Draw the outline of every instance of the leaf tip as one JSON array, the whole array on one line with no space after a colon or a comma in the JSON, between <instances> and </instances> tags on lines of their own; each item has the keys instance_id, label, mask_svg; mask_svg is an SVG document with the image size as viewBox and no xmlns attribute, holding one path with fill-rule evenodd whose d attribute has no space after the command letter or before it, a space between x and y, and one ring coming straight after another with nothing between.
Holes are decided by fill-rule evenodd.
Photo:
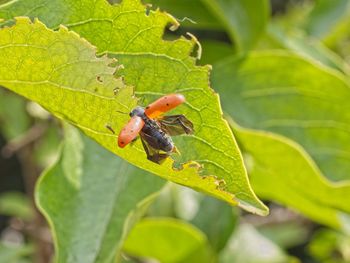
<instances>
[{"instance_id":1,"label":"leaf tip","mask_svg":"<svg viewBox=\"0 0 350 263\"><path fill-rule=\"evenodd\" d=\"M243 209L251 213L261 216L268 216L269 214L269 210L267 206L266 206L261 202L259 202L259 207L255 204L256 205L251 205L250 203L240 200L242 199L237 199L238 203L238 206Z\"/></svg>"}]
</instances>

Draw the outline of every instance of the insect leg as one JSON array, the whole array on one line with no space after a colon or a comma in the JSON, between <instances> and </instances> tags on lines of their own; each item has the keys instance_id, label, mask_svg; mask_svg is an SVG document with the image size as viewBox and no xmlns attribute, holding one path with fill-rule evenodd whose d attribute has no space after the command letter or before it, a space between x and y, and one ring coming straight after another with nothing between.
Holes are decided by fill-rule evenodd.
<instances>
[{"instance_id":1,"label":"insect leg","mask_svg":"<svg viewBox=\"0 0 350 263\"><path fill-rule=\"evenodd\" d=\"M112 127L108 124L106 124L105 127L114 134L115 134L115 132Z\"/></svg>"}]
</instances>

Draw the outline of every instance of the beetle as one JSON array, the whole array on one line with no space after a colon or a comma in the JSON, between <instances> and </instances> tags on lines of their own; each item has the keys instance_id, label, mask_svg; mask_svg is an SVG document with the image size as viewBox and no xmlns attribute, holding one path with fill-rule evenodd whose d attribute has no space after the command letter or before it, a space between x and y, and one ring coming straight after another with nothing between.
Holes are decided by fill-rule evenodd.
<instances>
[{"instance_id":1,"label":"beetle","mask_svg":"<svg viewBox=\"0 0 350 263\"><path fill-rule=\"evenodd\" d=\"M142 144L147 155L147 159L160 165L172 152L178 152L172 140L171 136L174 136L184 134L193 134L193 124L183 114L175 115L163 116L164 113L167 112L185 102L185 97L181 94L170 94L162 97L145 107L138 106L131 111L129 115L131 117L130 121L126 124L120 132L118 138L118 146L123 148L131 142L135 140L139 134L140 136Z\"/></svg>"}]
</instances>

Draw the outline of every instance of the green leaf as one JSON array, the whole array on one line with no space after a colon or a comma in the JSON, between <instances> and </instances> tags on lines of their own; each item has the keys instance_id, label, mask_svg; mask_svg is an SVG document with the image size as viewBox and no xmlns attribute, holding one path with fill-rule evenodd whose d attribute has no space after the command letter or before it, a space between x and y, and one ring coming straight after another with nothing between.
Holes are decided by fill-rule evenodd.
<instances>
[{"instance_id":1,"label":"green leaf","mask_svg":"<svg viewBox=\"0 0 350 263\"><path fill-rule=\"evenodd\" d=\"M228 205L215 199L209 197L205 197L201 202L199 207L198 212L191 222L191 223L197 227L206 234L211 245L215 250L218 253L224 248L233 231L238 224L238 212Z\"/></svg>"},{"instance_id":2,"label":"green leaf","mask_svg":"<svg viewBox=\"0 0 350 263\"><path fill-rule=\"evenodd\" d=\"M267 0L202 0L202 2L206 4L221 22L230 36L232 41L235 43L238 51L246 51L252 48L264 31L270 14L269 3Z\"/></svg>"},{"instance_id":3,"label":"green leaf","mask_svg":"<svg viewBox=\"0 0 350 263\"><path fill-rule=\"evenodd\" d=\"M204 64L212 64L217 62L232 55L234 52L231 45L225 42L213 40L206 40L201 42L201 43L203 50L201 61Z\"/></svg>"},{"instance_id":4,"label":"green leaf","mask_svg":"<svg viewBox=\"0 0 350 263\"><path fill-rule=\"evenodd\" d=\"M129 165L121 159L110 153L88 138L79 134L77 130L72 127L67 127L65 131L65 139L60 158L55 165L45 172L38 182L36 194L36 203L47 219L53 232L57 262L82 262L86 263L107 262L113 262L121 247L123 241L130 228L147 207L157 191L161 189L165 182L157 177L149 176L142 171Z\"/></svg>"},{"instance_id":5,"label":"green leaf","mask_svg":"<svg viewBox=\"0 0 350 263\"><path fill-rule=\"evenodd\" d=\"M28 262L23 258L27 257L33 253L34 249L33 247L29 245L25 245L16 247L17 246L11 246L1 243L0 244L0 262L3 263L11 263Z\"/></svg>"},{"instance_id":6,"label":"green leaf","mask_svg":"<svg viewBox=\"0 0 350 263\"><path fill-rule=\"evenodd\" d=\"M225 111L230 114L237 123L244 127L269 131L283 135L294 140L304 147L327 177L333 181L349 180L350 161L349 156L350 135L349 131L350 113L349 105L350 91L347 79L339 73L312 61L307 60L295 54L287 52L261 52L252 54L249 58L242 63L234 59L228 59L215 66L212 80L214 85L222 95L222 101Z\"/></svg>"},{"instance_id":7,"label":"green leaf","mask_svg":"<svg viewBox=\"0 0 350 263\"><path fill-rule=\"evenodd\" d=\"M304 244L306 239L307 241L311 231L309 226L302 220L298 220L301 222L297 222L292 218L286 222L277 222L270 224L264 224L257 229L261 234L269 239L282 248L285 249L293 248Z\"/></svg>"},{"instance_id":8,"label":"green leaf","mask_svg":"<svg viewBox=\"0 0 350 263\"><path fill-rule=\"evenodd\" d=\"M235 134L242 148L252 184L259 196L265 199L273 200L284 205L295 209L317 222L339 229L348 230L343 217L350 213L350 203L343 200L350 200L350 185L342 184L336 184L326 180L313 161L303 149L296 143L284 137L266 132L243 129L234 125Z\"/></svg>"},{"instance_id":9,"label":"green leaf","mask_svg":"<svg viewBox=\"0 0 350 263\"><path fill-rule=\"evenodd\" d=\"M314 233L311 240L308 245L308 250L310 255L320 262L338 262L342 263L349 262L350 256L348 252L350 248L350 241L349 236L338 232L333 230L321 228ZM336 260L334 255L337 255Z\"/></svg>"},{"instance_id":10,"label":"green leaf","mask_svg":"<svg viewBox=\"0 0 350 263\"><path fill-rule=\"evenodd\" d=\"M320 38L324 38L330 35L344 20L349 21L348 17L350 13L350 5L348 0L317 0L314 8L310 14L306 25L306 29L308 33L316 37Z\"/></svg>"},{"instance_id":11,"label":"green leaf","mask_svg":"<svg viewBox=\"0 0 350 263\"><path fill-rule=\"evenodd\" d=\"M61 131L58 126L59 125L55 125L51 124L36 144L35 150L34 153L36 163L42 167L47 167L52 166L55 161L57 160L59 153L57 150L58 149L61 142Z\"/></svg>"},{"instance_id":12,"label":"green leaf","mask_svg":"<svg viewBox=\"0 0 350 263\"><path fill-rule=\"evenodd\" d=\"M17 192L5 192L7 193L2 193L0 196L0 215L15 216L25 220L30 220L34 218L34 209L31 204L31 203L27 196L26 197L23 193Z\"/></svg>"},{"instance_id":13,"label":"green leaf","mask_svg":"<svg viewBox=\"0 0 350 263\"><path fill-rule=\"evenodd\" d=\"M253 226L246 224L242 224L231 238L228 244L224 250L220 255L220 259L219 262L224 263L229 263L233 262L238 263L262 263L299 262L297 261L293 261L275 244L260 234Z\"/></svg>"},{"instance_id":14,"label":"green leaf","mask_svg":"<svg viewBox=\"0 0 350 263\"><path fill-rule=\"evenodd\" d=\"M6 4L4 3L8 2L12 0L0 0L0 4Z\"/></svg>"},{"instance_id":15,"label":"green leaf","mask_svg":"<svg viewBox=\"0 0 350 263\"><path fill-rule=\"evenodd\" d=\"M151 11L147 16L144 5L137 1L125 0L119 5L111 6L103 0L84 0L69 2L59 0L47 2L42 0L30 1L19 1L3 6L0 15L9 18L15 15L24 14L24 10L32 10L29 15L38 17L51 27L56 28L62 22L98 47L99 53L106 53L117 58L125 67L117 73L124 76L126 84L134 86L136 94L144 99L146 104L164 94L176 92L184 94L187 99L186 103L173 112L185 114L195 125L195 135L176 138L176 144L182 154L177 161L184 164L183 169L179 171L172 168L173 163L170 159L162 166L147 161L140 142L120 150L116 145L116 136L107 131L104 125L109 124L118 132L130 117L115 111L129 112L136 104L131 88L122 88L117 96L113 96L113 88L122 85L120 81L113 79L113 68L106 66L113 61L104 57L95 59L93 47L73 34L61 27L58 32L49 31L38 22L28 25L28 21L21 19L16 27L3 29L0 35L7 52L3 52L2 62L7 66L0 68L0 84L38 102L57 116L69 120L105 147L139 167L172 181L204 192L258 214L263 215L267 214L267 209L256 197L250 187L240 153L226 121L222 118L218 97L208 86L209 67L195 66L195 59L189 55L197 43L195 39L188 40L183 37L174 41L163 41L162 37L165 26L170 23L178 24L172 17L159 11ZM24 42L34 42L36 46L12 46ZM37 68L30 66L35 62L25 54L35 54ZM17 42L9 39L12 30L16 30ZM193 167L194 162L201 165L200 174L206 177L198 176L198 169ZM37 88L42 88L45 92L37 92ZM43 36L50 41L43 41ZM52 57L56 60L46 60Z\"/></svg>"},{"instance_id":16,"label":"green leaf","mask_svg":"<svg viewBox=\"0 0 350 263\"><path fill-rule=\"evenodd\" d=\"M26 103L24 99L15 94L6 91L0 87L0 129L2 133L8 140L13 139L23 134L30 126L30 120L28 115L26 111Z\"/></svg>"},{"instance_id":17,"label":"green leaf","mask_svg":"<svg viewBox=\"0 0 350 263\"><path fill-rule=\"evenodd\" d=\"M149 218L141 221L133 228L124 244L124 250L127 254L143 258L151 258L156 259L163 263L178 262L200 262L204 263L208 262L212 262L212 255L205 236L202 232L195 228L191 225L182 221L169 218Z\"/></svg>"},{"instance_id":18,"label":"green leaf","mask_svg":"<svg viewBox=\"0 0 350 263\"><path fill-rule=\"evenodd\" d=\"M302 36L299 32L287 33L282 30L278 25L270 24L267 31L268 38L272 39L275 43L278 43L278 46L272 48L280 49L282 48L299 53L302 56L304 56L308 59L312 59L325 65L326 66L336 69L346 74L350 74L350 68L348 64L337 54L329 49L321 42L316 39L309 36ZM271 45L266 48L271 50Z\"/></svg>"}]
</instances>

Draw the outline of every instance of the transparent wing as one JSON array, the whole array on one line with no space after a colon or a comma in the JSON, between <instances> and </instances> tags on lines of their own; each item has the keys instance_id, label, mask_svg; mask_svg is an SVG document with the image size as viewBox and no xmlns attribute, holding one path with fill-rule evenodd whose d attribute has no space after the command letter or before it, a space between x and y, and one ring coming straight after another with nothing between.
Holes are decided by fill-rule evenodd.
<instances>
[{"instance_id":1,"label":"transparent wing","mask_svg":"<svg viewBox=\"0 0 350 263\"><path fill-rule=\"evenodd\" d=\"M171 115L169 116L163 116L157 120L159 123L162 130L171 136L174 136L184 134L193 134L194 131L192 122L187 119L184 115Z\"/></svg>"}]
</instances>

